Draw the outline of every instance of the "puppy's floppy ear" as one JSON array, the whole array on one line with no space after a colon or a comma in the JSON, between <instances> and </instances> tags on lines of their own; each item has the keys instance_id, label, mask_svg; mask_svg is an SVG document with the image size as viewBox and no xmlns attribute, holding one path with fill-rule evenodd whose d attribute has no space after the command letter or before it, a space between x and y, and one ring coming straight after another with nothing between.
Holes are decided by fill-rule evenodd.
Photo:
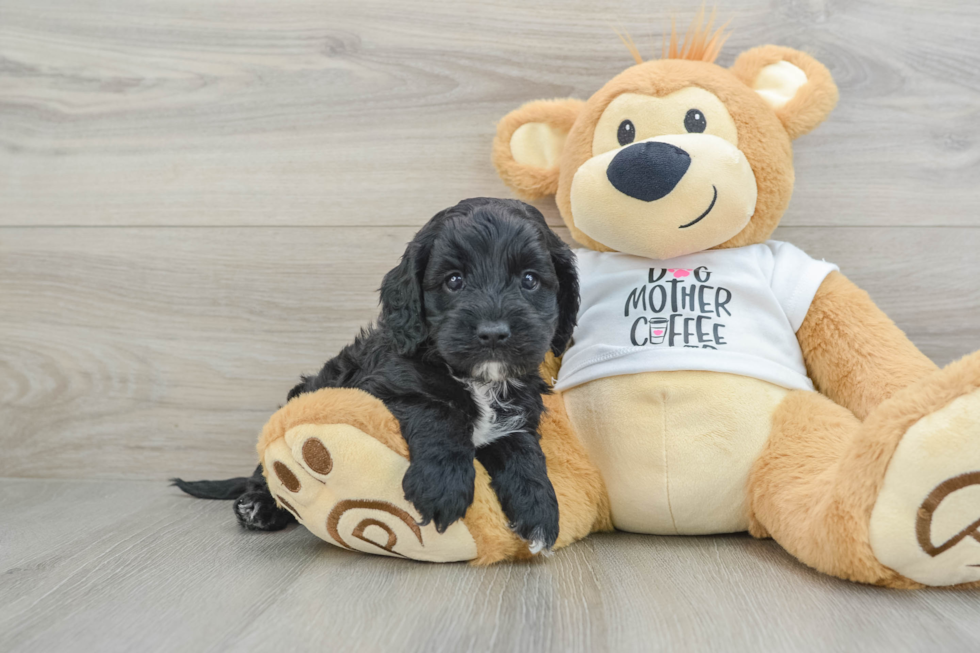
<instances>
[{"instance_id":1,"label":"puppy's floppy ear","mask_svg":"<svg viewBox=\"0 0 980 653\"><path fill-rule=\"evenodd\" d=\"M398 266L385 275L380 289L381 321L389 334L396 349L402 355L412 356L425 341L428 335L424 309L422 281L434 240L447 212L443 211L436 216L419 231L407 247Z\"/></svg>"},{"instance_id":2,"label":"puppy's floppy ear","mask_svg":"<svg viewBox=\"0 0 980 653\"><path fill-rule=\"evenodd\" d=\"M509 113L499 122L492 152L492 161L503 181L520 196L529 199L536 199L557 193L560 161L566 138L585 103L574 99L556 99L530 102Z\"/></svg>"},{"instance_id":3,"label":"puppy's floppy ear","mask_svg":"<svg viewBox=\"0 0 980 653\"><path fill-rule=\"evenodd\" d=\"M551 344L551 350L555 356L561 356L567 347L577 322L577 317L580 301L579 282L574 254L568 245L548 227L543 215L533 206L520 202L514 202L521 205L526 216L538 226L542 233L553 263L559 283L557 300L559 311L558 323Z\"/></svg>"},{"instance_id":4,"label":"puppy's floppy ear","mask_svg":"<svg viewBox=\"0 0 980 653\"><path fill-rule=\"evenodd\" d=\"M828 69L814 58L802 52L786 47L767 45L744 51L731 67L731 71L758 94L774 111L792 140L807 133L813 129L827 117L838 101L838 90Z\"/></svg>"},{"instance_id":5,"label":"puppy's floppy ear","mask_svg":"<svg viewBox=\"0 0 980 653\"><path fill-rule=\"evenodd\" d=\"M549 229L549 245L553 262L559 282L558 301L559 311L559 320L551 346L552 352L557 356L561 356L567 347L576 326L580 300L578 276L574 254L566 243Z\"/></svg>"}]
</instances>

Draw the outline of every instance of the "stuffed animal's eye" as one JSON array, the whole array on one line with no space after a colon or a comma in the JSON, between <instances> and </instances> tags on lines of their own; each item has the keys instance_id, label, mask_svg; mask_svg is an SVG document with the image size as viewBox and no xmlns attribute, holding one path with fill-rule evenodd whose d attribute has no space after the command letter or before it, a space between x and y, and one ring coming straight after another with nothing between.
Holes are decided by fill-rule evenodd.
<instances>
[{"instance_id":1,"label":"stuffed animal's eye","mask_svg":"<svg viewBox=\"0 0 980 653\"><path fill-rule=\"evenodd\" d=\"M706 120L702 112L697 109L690 109L685 116L684 123L686 130L690 133L701 133L705 131L706 127Z\"/></svg>"},{"instance_id":2,"label":"stuffed animal's eye","mask_svg":"<svg viewBox=\"0 0 980 653\"><path fill-rule=\"evenodd\" d=\"M540 282L538 276L532 272L525 272L522 278L521 284L523 289L530 290L534 290L539 286Z\"/></svg>"},{"instance_id":3,"label":"stuffed animal's eye","mask_svg":"<svg viewBox=\"0 0 980 653\"><path fill-rule=\"evenodd\" d=\"M621 122L618 128L617 138L620 145L623 146L630 144L635 140L636 134L635 125L628 119Z\"/></svg>"},{"instance_id":4,"label":"stuffed animal's eye","mask_svg":"<svg viewBox=\"0 0 980 653\"><path fill-rule=\"evenodd\" d=\"M464 285L464 279L461 273L456 272L451 274L446 278L445 283L446 288L451 291L454 292L461 290Z\"/></svg>"}]
</instances>

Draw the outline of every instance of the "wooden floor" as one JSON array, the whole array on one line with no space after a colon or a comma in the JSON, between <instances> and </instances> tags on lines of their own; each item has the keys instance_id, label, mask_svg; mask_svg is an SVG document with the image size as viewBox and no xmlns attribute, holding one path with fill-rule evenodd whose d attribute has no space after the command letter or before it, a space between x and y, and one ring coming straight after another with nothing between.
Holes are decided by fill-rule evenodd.
<instances>
[{"instance_id":1,"label":"wooden floor","mask_svg":"<svg viewBox=\"0 0 980 653\"><path fill-rule=\"evenodd\" d=\"M356 650L980 650L980 593L879 591L829 579L801 567L774 544L744 537L658 538L617 534L591 537L542 563L478 569L388 561L334 550L299 529L279 535L242 535L232 521L228 505L193 501L166 487L165 478L239 475L254 465L254 437L299 374L316 368L377 313L375 289L417 227L438 210L470 195L509 195L488 162L495 120L523 102L542 97L586 97L632 61L611 28L626 27L648 55L671 21L666 4L644 0L456 0L278 0L0 0L0 651L304 650ZM735 30L718 63L728 66L742 49L770 41L803 49L827 64L841 88L841 104L825 125L795 143L797 190L777 236L833 262L870 293L927 355L943 365L980 345L980 2L933 0L732 0L718 5ZM680 25L692 18L701 0L672 4ZM561 224L552 201L538 203L554 225Z\"/></svg>"},{"instance_id":2,"label":"wooden floor","mask_svg":"<svg viewBox=\"0 0 980 653\"><path fill-rule=\"evenodd\" d=\"M475 568L462 564L433 565L363 555L327 546L300 527L278 534L243 534L234 522L227 502L202 502L175 494L160 483L132 481L78 481L22 479L0 481L0 521L4 526L0 572L0 651L202 651L225 650L286 651L586 651L976 651L980 642L980 593L933 591L907 592L885 591L833 579L801 567L773 542L738 536L683 538L612 534L595 535L538 563Z\"/></svg>"}]
</instances>

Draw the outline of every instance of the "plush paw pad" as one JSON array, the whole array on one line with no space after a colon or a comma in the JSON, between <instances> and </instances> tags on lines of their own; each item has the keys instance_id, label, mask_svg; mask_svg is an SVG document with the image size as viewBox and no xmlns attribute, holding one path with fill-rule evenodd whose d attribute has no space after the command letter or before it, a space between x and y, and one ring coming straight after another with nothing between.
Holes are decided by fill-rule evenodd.
<instances>
[{"instance_id":1,"label":"plush paw pad","mask_svg":"<svg viewBox=\"0 0 980 653\"><path fill-rule=\"evenodd\" d=\"M980 390L958 398L942 409L921 419L907 431L896 449L885 476L882 488L872 513L869 532L872 549L881 563L908 578L927 585L940 586L980 581Z\"/></svg>"},{"instance_id":2,"label":"plush paw pad","mask_svg":"<svg viewBox=\"0 0 980 653\"><path fill-rule=\"evenodd\" d=\"M320 538L339 547L375 554L431 561L456 561L473 559L477 554L475 543L464 523L457 521L440 534L432 523L422 527L420 515L405 498L402 483L409 466L408 461L368 434L348 424L302 424L286 431L285 436L271 443L265 451L263 462L271 492L282 506L295 514L302 524Z\"/></svg>"}]
</instances>

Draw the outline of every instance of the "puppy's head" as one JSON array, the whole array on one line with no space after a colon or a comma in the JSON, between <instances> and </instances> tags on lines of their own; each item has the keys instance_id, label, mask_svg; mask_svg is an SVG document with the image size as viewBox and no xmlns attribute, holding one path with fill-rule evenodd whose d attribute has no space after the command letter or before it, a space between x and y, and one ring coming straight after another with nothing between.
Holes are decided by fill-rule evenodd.
<instances>
[{"instance_id":1,"label":"puppy's head","mask_svg":"<svg viewBox=\"0 0 980 653\"><path fill-rule=\"evenodd\" d=\"M430 354L441 356L458 375L494 380L526 374L536 369L549 349L560 356L571 336L580 302L573 253L547 226L539 211L519 201L479 198L466 200L438 214L412 239L399 265L387 274L381 287L382 323L400 354L415 355L424 345Z\"/></svg>"}]
</instances>

